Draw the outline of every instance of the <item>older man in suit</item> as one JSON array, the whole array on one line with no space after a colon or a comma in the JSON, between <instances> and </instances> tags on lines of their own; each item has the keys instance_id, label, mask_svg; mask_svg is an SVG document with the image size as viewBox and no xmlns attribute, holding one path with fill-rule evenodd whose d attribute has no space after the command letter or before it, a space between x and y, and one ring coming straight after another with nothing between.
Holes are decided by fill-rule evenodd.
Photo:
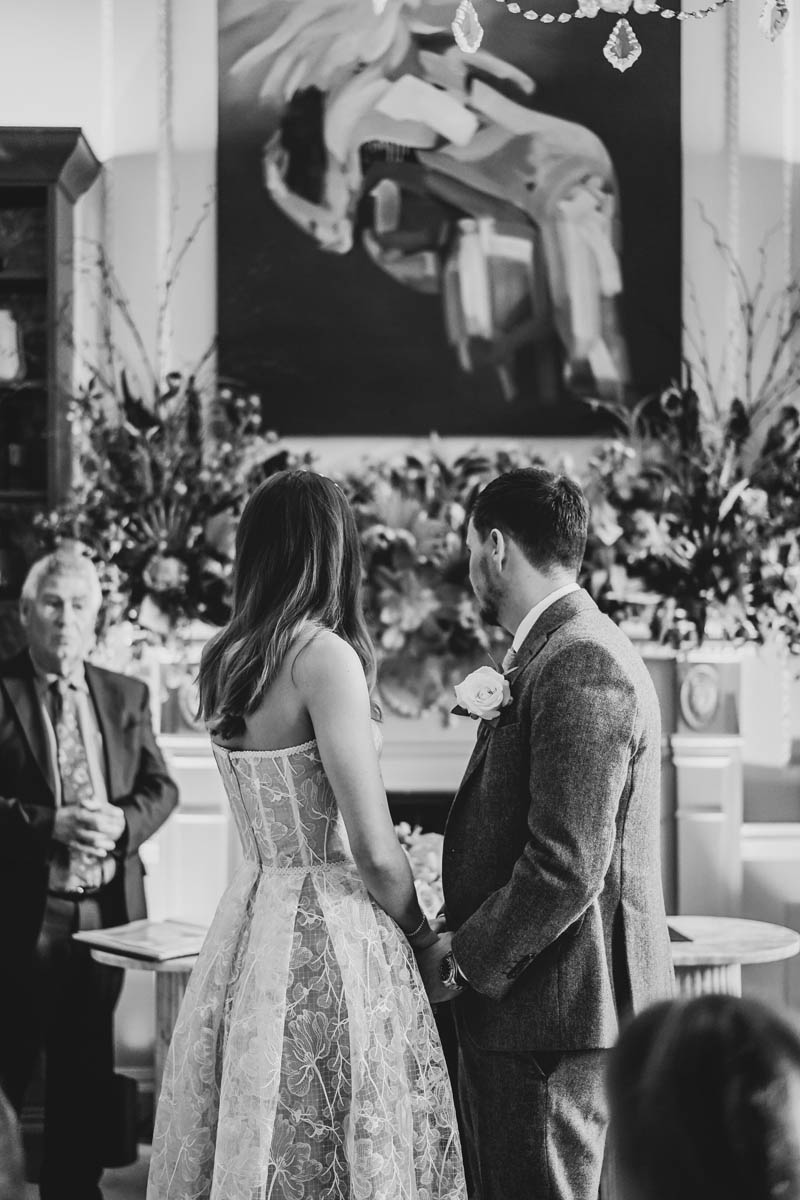
<instances>
[{"instance_id":1,"label":"older man in suit","mask_svg":"<svg viewBox=\"0 0 800 1200\"><path fill-rule=\"evenodd\" d=\"M597 1200L607 1119L602 1080L606 1055L616 1038L621 1017L673 992L672 966L661 885L659 840L660 718L656 694L639 654L576 582L587 541L588 506L577 483L533 467L508 473L491 482L475 500L468 526L471 581L487 622L503 625L514 637L503 666L511 690L497 686L497 709L479 724L476 746L449 815L445 836L443 882L448 930L421 964L434 1000L454 999L459 1048L459 1086L474 1200ZM471 698L466 688L467 707L485 711L487 696Z\"/></svg>"},{"instance_id":2,"label":"older man in suit","mask_svg":"<svg viewBox=\"0 0 800 1200\"><path fill-rule=\"evenodd\" d=\"M67 544L32 567L22 591L21 613L29 648L0 667L0 940L4 978L0 994L0 1084L19 1111L41 1047L45 1052L45 1124L40 1189L43 1200L97 1200L102 1169L101 1132L113 1069L112 1016L121 989L123 972L94 962L85 948L72 940L73 932L118 924L144 917L146 909L139 847L161 826L177 803L177 794L153 735L146 686L139 681L86 663L102 598L96 570L77 544Z\"/></svg>"}]
</instances>

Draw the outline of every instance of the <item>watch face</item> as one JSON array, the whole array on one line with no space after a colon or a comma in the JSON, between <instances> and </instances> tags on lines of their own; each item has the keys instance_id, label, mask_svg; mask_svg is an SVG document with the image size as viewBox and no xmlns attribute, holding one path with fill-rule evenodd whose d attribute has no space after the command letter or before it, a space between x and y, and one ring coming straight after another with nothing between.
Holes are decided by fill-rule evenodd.
<instances>
[{"instance_id":1,"label":"watch face","mask_svg":"<svg viewBox=\"0 0 800 1200\"><path fill-rule=\"evenodd\" d=\"M446 954L441 961L440 968L440 977L441 981L444 986L453 986L455 979L455 961L452 951Z\"/></svg>"}]
</instances>

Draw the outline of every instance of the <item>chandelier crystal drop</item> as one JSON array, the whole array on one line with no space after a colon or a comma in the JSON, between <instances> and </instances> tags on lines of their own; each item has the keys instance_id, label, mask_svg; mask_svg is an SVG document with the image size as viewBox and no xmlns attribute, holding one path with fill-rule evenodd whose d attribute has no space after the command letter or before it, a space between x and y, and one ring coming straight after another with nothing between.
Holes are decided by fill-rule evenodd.
<instances>
[{"instance_id":1,"label":"chandelier crystal drop","mask_svg":"<svg viewBox=\"0 0 800 1200\"><path fill-rule=\"evenodd\" d=\"M642 53L642 47L627 19L621 18L614 27L610 36L603 49L603 53L608 62L618 71L624 72L634 65Z\"/></svg>"},{"instance_id":2,"label":"chandelier crystal drop","mask_svg":"<svg viewBox=\"0 0 800 1200\"><path fill-rule=\"evenodd\" d=\"M455 41L459 48L466 53L475 53L479 48L483 38L484 31L481 25L476 11L471 0L460 0L454 19L451 26Z\"/></svg>"}]
</instances>

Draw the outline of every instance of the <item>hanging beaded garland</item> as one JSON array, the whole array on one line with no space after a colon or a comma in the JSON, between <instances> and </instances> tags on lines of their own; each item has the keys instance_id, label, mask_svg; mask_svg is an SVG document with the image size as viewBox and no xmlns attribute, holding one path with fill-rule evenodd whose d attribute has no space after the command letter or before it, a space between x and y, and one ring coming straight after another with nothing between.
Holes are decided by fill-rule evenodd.
<instances>
[{"instance_id":1,"label":"hanging beaded garland","mask_svg":"<svg viewBox=\"0 0 800 1200\"><path fill-rule=\"evenodd\" d=\"M574 12L541 13L531 8L525 8L515 0L498 0L511 13L542 24L565 24L574 19L594 19L602 10L619 16L603 49L603 54L612 67L621 72L628 70L642 55L642 46L625 14L633 10L637 15L657 14L664 19L675 19L680 22L704 19L725 6L733 0L718 0L706 7L685 11L665 7L653 0L577 0L578 7ZM466 53L477 52L484 34L472 0L460 0L451 28L457 45ZM774 41L788 20L788 10L785 0L765 0L758 25L766 37Z\"/></svg>"}]
</instances>

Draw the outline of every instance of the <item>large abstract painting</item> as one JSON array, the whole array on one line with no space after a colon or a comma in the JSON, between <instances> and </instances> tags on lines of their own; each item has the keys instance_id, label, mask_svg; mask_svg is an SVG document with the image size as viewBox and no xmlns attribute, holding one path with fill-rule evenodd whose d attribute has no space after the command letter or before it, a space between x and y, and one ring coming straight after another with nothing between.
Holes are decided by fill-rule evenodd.
<instances>
[{"instance_id":1,"label":"large abstract painting","mask_svg":"<svg viewBox=\"0 0 800 1200\"><path fill-rule=\"evenodd\" d=\"M678 22L649 18L640 62L623 74L612 69L602 52L617 17L602 11L595 20L535 23L489 0L476 5L486 34L475 55L456 48L450 29L455 0L387 0L382 9L371 0L219 0L220 58L219 205L219 322L221 371L261 393L267 421L286 435L559 435L595 432L605 419L586 399L628 400L671 381L680 362L681 246L680 60ZM543 0L540 13L570 11L570 0Z\"/></svg>"}]
</instances>

